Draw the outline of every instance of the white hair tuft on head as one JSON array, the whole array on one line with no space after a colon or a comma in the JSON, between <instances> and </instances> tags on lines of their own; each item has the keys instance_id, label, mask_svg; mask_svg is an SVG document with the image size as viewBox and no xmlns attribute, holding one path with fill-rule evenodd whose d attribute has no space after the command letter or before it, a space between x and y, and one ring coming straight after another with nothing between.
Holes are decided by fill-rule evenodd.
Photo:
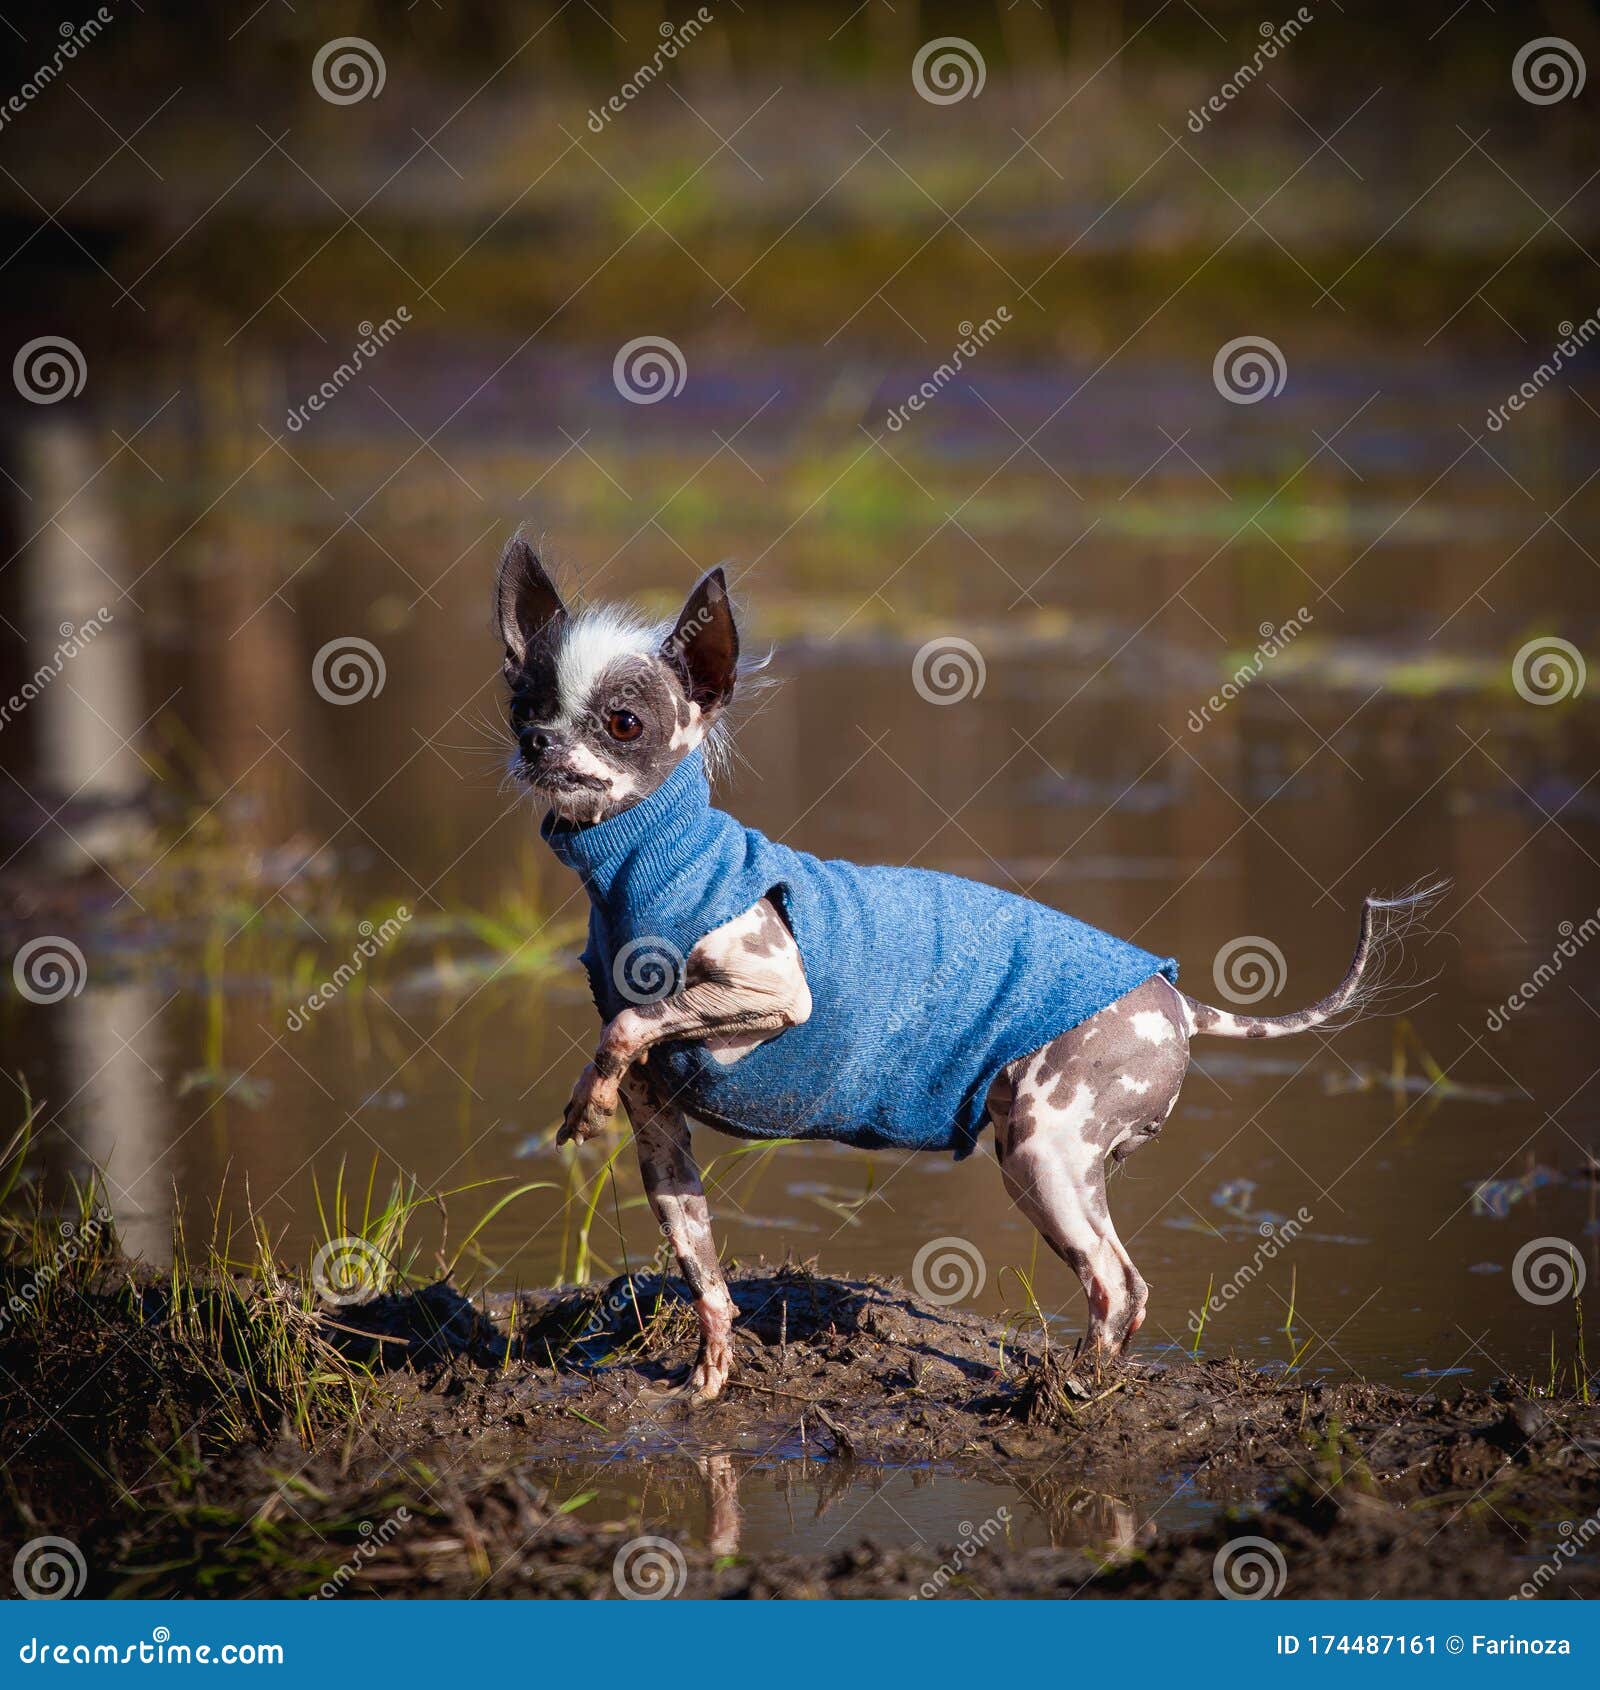
<instances>
[{"instance_id":1,"label":"white hair tuft on head","mask_svg":"<svg viewBox=\"0 0 1600 1690\"><path fill-rule=\"evenodd\" d=\"M562 719L570 722L583 713L602 674L621 657L657 655L672 625L648 621L625 607L603 605L581 610L566 628L556 654L556 684Z\"/></svg>"}]
</instances>

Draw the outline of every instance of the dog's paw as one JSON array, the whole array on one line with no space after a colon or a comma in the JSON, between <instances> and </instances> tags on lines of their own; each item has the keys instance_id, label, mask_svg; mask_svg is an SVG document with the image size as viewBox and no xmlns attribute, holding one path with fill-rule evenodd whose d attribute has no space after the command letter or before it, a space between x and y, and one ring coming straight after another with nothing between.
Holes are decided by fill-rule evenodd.
<instances>
[{"instance_id":1,"label":"dog's paw","mask_svg":"<svg viewBox=\"0 0 1600 1690\"><path fill-rule=\"evenodd\" d=\"M728 1383L732 1364L731 1350L715 1354L701 1354L686 1376L675 1383L650 1385L642 1395L656 1404L699 1408L707 1406L719 1399Z\"/></svg>"},{"instance_id":2,"label":"dog's paw","mask_svg":"<svg viewBox=\"0 0 1600 1690\"><path fill-rule=\"evenodd\" d=\"M617 1109L619 1098L616 1082L603 1079L592 1064L584 1069L564 1110L563 1122L556 1139L557 1146L572 1142L580 1144L597 1135L609 1124Z\"/></svg>"}]
</instances>

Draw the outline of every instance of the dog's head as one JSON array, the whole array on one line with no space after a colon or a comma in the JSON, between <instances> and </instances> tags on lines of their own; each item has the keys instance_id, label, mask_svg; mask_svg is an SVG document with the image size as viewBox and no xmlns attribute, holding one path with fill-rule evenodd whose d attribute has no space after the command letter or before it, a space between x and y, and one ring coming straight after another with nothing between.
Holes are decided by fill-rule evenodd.
<instances>
[{"instance_id":1,"label":"dog's head","mask_svg":"<svg viewBox=\"0 0 1600 1690\"><path fill-rule=\"evenodd\" d=\"M519 536L508 545L498 569L495 615L505 650L504 674L510 690L509 722L516 743L510 773L566 821L586 826L603 820L654 792L691 750L705 742L732 698L738 669L738 636L720 567L701 578L674 624L651 625L620 608L600 607L570 613L531 546Z\"/></svg>"}]
</instances>

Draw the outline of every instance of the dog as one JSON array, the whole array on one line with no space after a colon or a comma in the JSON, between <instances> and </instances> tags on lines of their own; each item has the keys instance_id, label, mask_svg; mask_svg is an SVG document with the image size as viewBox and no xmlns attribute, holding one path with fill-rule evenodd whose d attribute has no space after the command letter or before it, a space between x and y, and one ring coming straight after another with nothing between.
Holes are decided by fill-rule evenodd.
<instances>
[{"instance_id":1,"label":"dog","mask_svg":"<svg viewBox=\"0 0 1600 1690\"><path fill-rule=\"evenodd\" d=\"M720 568L700 579L675 622L654 626L615 606L570 612L532 547L518 535L503 552L494 595L515 744L509 774L546 807L541 833L560 861L577 871L590 898L589 940L583 960L604 1027L564 1112L557 1143L586 1141L626 1109L650 1206L694 1295L701 1342L681 1394L695 1405L715 1400L730 1379L733 1315L690 1138L690 1118L742 1137L824 1138L857 1145L971 1152L987 1128L1010 1197L1082 1283L1089 1313L1079 1353L1097 1363L1120 1357L1145 1318L1149 1290L1118 1235L1107 1207L1106 1173L1159 1134L1177 1102L1194 1034L1265 1040L1322 1026L1369 1003L1396 912L1413 912L1437 891L1365 900L1358 943L1344 980L1311 1008L1273 1017L1238 1015L1206 1005L1176 989L1176 965L1022 897L931 871L823 862L767 840L709 804L708 756L714 768L741 671L739 633Z\"/></svg>"}]
</instances>

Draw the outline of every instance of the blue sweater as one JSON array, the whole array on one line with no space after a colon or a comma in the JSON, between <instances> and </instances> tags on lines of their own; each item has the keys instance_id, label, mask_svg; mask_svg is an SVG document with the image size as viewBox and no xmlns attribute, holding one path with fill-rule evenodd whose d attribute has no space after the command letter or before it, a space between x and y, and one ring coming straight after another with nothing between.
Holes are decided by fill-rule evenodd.
<instances>
[{"instance_id":1,"label":"blue sweater","mask_svg":"<svg viewBox=\"0 0 1600 1690\"><path fill-rule=\"evenodd\" d=\"M826 1138L853 1145L971 1152L984 1123L987 1091L1002 1067L1085 1020L1158 972L1175 981L1177 966L1055 910L982 884L927 870L822 861L769 840L713 807L698 749L653 794L602 823L578 829L547 815L542 832L557 858L578 872L592 901L585 964L597 1008L607 1021L647 992L665 995L648 970L663 959L678 970L697 941L771 893L784 912L799 947L813 1001L811 1019L772 1038L731 1066L719 1065L700 1041L656 1046L649 1066L688 1114L742 1137Z\"/></svg>"}]
</instances>

